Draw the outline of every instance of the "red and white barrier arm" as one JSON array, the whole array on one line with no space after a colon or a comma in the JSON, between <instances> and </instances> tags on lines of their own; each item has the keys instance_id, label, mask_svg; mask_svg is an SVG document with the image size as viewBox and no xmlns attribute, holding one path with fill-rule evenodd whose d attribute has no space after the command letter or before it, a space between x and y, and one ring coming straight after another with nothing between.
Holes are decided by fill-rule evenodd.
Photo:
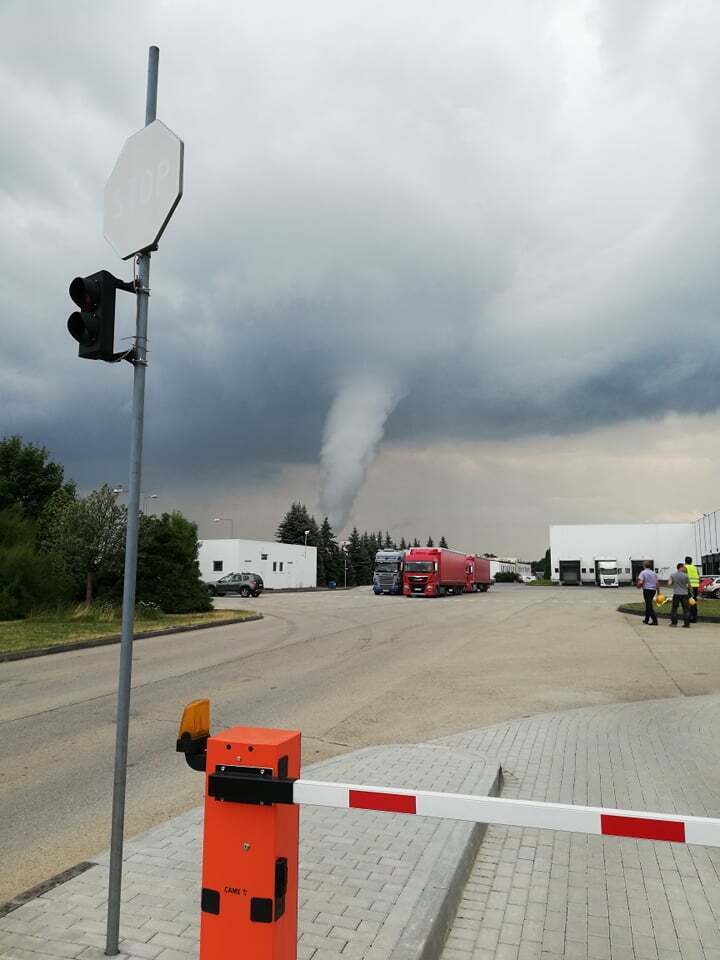
<instances>
[{"instance_id":1,"label":"red and white barrier arm","mask_svg":"<svg viewBox=\"0 0 720 960\"><path fill-rule=\"evenodd\" d=\"M387 789L375 787L298 779L293 784L293 803L318 806L390 812L483 823L546 829L579 833L664 841L720 847L720 819L619 810L545 802L391 788Z\"/></svg>"}]
</instances>

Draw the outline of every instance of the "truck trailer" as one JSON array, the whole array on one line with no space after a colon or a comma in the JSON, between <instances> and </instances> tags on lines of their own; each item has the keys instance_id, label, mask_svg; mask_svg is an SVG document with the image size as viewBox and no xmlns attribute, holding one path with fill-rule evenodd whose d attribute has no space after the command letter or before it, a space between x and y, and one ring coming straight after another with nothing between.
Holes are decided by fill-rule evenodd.
<instances>
[{"instance_id":1,"label":"truck trailer","mask_svg":"<svg viewBox=\"0 0 720 960\"><path fill-rule=\"evenodd\" d=\"M443 548L426 548L412 548L404 555L403 592L405 596L443 596L449 593L457 594L466 592L468 577L474 574L468 574L468 555Z\"/></svg>"},{"instance_id":2,"label":"truck trailer","mask_svg":"<svg viewBox=\"0 0 720 960\"><path fill-rule=\"evenodd\" d=\"M373 590L376 595L387 594L399 595L403 593L403 575L404 559L406 551L384 549L376 552L373 579Z\"/></svg>"},{"instance_id":3,"label":"truck trailer","mask_svg":"<svg viewBox=\"0 0 720 960\"><path fill-rule=\"evenodd\" d=\"M473 555L468 555L466 559L467 561L466 571L467 575L466 592L486 592L494 581L491 572L491 563L489 559Z\"/></svg>"}]
</instances>

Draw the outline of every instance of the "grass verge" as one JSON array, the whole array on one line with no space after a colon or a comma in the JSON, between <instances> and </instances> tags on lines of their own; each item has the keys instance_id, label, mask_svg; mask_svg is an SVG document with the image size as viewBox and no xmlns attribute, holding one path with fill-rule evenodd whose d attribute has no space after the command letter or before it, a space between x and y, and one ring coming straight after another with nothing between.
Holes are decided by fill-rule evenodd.
<instances>
[{"instance_id":1,"label":"grass verge","mask_svg":"<svg viewBox=\"0 0 720 960\"><path fill-rule=\"evenodd\" d=\"M557 585L551 580L541 579L537 579L530 582L529 586L535 586L548 587Z\"/></svg>"},{"instance_id":2,"label":"grass verge","mask_svg":"<svg viewBox=\"0 0 720 960\"><path fill-rule=\"evenodd\" d=\"M701 599L698 603L698 619L701 621L707 618L712 618L720 621L720 600L706 599ZM618 608L621 613L644 614L645 608L644 603L628 603L622 605ZM659 617L670 618L671 604L671 600L669 599L663 606L655 608ZM682 608L678 608L678 618L682 620Z\"/></svg>"},{"instance_id":3,"label":"grass verge","mask_svg":"<svg viewBox=\"0 0 720 960\"><path fill-rule=\"evenodd\" d=\"M0 621L0 653L12 653L46 647L59 647L74 643L117 636L121 630L121 621L119 616L101 620L76 618L66 614L38 614L24 620ZM205 613L171 615L156 614L148 618L139 613L135 621L135 633L163 632L176 627L211 625L215 622L227 620L243 620L257 616L256 612L247 610L217 610Z\"/></svg>"}]
</instances>

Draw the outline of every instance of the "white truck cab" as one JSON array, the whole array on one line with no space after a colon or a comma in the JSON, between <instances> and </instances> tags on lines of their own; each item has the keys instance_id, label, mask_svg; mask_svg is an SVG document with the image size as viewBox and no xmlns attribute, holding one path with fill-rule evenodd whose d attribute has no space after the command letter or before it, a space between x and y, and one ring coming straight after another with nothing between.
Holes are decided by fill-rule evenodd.
<instances>
[{"instance_id":1,"label":"white truck cab","mask_svg":"<svg viewBox=\"0 0 720 960\"><path fill-rule=\"evenodd\" d=\"M619 587L619 575L621 571L618 569L617 559L596 559L596 572L597 582L600 587Z\"/></svg>"}]
</instances>

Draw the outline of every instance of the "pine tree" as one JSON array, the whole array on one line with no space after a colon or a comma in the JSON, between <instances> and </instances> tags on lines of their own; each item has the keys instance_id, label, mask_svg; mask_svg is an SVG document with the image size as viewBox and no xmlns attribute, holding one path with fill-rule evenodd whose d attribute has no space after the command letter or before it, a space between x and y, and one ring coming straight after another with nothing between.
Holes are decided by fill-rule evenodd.
<instances>
[{"instance_id":1,"label":"pine tree","mask_svg":"<svg viewBox=\"0 0 720 960\"><path fill-rule=\"evenodd\" d=\"M358 575L362 568L364 555L360 535L356 527L354 527L348 539L347 552L348 572L347 581L349 586L355 586L359 584Z\"/></svg>"},{"instance_id":2,"label":"pine tree","mask_svg":"<svg viewBox=\"0 0 720 960\"><path fill-rule=\"evenodd\" d=\"M325 517L321 525L319 532L318 557L318 585L325 585L331 580L339 583L343 583L344 564L340 549L329 521L328 517Z\"/></svg>"},{"instance_id":3,"label":"pine tree","mask_svg":"<svg viewBox=\"0 0 720 960\"><path fill-rule=\"evenodd\" d=\"M426 545L429 548L434 547L434 542L431 536L429 536Z\"/></svg>"},{"instance_id":4,"label":"pine tree","mask_svg":"<svg viewBox=\"0 0 720 960\"><path fill-rule=\"evenodd\" d=\"M439 547L441 548L448 549L448 544L446 538L442 536L439 542Z\"/></svg>"},{"instance_id":5,"label":"pine tree","mask_svg":"<svg viewBox=\"0 0 720 960\"><path fill-rule=\"evenodd\" d=\"M421 546L420 542L416 537L413 541L412 546L414 548L420 547Z\"/></svg>"},{"instance_id":6,"label":"pine tree","mask_svg":"<svg viewBox=\"0 0 720 960\"><path fill-rule=\"evenodd\" d=\"M385 534L384 545L384 549L395 549L395 544L390 535L389 531L386 530Z\"/></svg>"},{"instance_id":7,"label":"pine tree","mask_svg":"<svg viewBox=\"0 0 720 960\"><path fill-rule=\"evenodd\" d=\"M321 553L320 546L320 531L314 518L309 513L305 505L299 502L294 502L286 513L276 531L276 540L282 543L313 546L318 548L317 557L316 581L319 585L325 583L327 574L324 565L324 557Z\"/></svg>"},{"instance_id":8,"label":"pine tree","mask_svg":"<svg viewBox=\"0 0 720 960\"><path fill-rule=\"evenodd\" d=\"M408 549L407 543L406 542L404 537L403 535L400 542L399 549L404 551Z\"/></svg>"},{"instance_id":9,"label":"pine tree","mask_svg":"<svg viewBox=\"0 0 720 960\"><path fill-rule=\"evenodd\" d=\"M318 547L318 529L316 521L309 513L305 505L299 502L294 502L286 513L277 529L276 540L283 543L304 545L305 541L305 531L308 531L307 544Z\"/></svg>"},{"instance_id":10,"label":"pine tree","mask_svg":"<svg viewBox=\"0 0 720 960\"><path fill-rule=\"evenodd\" d=\"M543 575L545 580L550 580L552 575L552 569L550 548L548 548L545 554Z\"/></svg>"},{"instance_id":11,"label":"pine tree","mask_svg":"<svg viewBox=\"0 0 720 960\"><path fill-rule=\"evenodd\" d=\"M374 561L377 550L375 536L364 531L360 539L361 543L360 565L357 574L357 580L359 585L366 585L372 583L372 573L374 566Z\"/></svg>"}]
</instances>

